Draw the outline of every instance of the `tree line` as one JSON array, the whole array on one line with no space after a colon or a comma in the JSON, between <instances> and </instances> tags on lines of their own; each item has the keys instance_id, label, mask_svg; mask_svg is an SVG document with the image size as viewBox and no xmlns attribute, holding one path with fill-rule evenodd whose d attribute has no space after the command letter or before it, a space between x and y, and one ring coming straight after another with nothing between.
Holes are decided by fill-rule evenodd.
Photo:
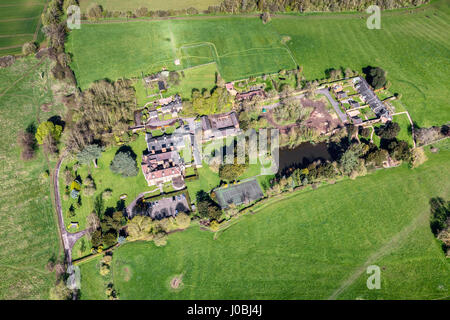
<instances>
[{"instance_id":1,"label":"tree line","mask_svg":"<svg viewBox=\"0 0 450 320\"><path fill-rule=\"evenodd\" d=\"M188 15L226 13L234 14L257 13L262 13L261 17L264 23L270 22L270 17L269 13L285 13L294 12L298 13L311 12L335 12L358 11L363 11L372 5L377 5L383 10L411 7L416 7L429 2L429 0L224 0L218 5L209 6L206 10L199 10L193 7L185 9L155 10L150 10L145 7L140 7L134 10L121 11L115 10L108 10L97 4L94 4L89 7L87 12L82 14L82 19L96 20L103 18L115 18L124 17L129 18L152 17L150 18Z\"/></svg>"}]
</instances>

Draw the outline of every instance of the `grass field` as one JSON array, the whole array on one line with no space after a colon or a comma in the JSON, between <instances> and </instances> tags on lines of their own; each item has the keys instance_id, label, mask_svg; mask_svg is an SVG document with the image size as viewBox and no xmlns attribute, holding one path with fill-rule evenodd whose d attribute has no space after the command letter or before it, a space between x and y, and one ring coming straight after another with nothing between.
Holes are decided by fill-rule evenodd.
<instances>
[{"instance_id":1,"label":"grass field","mask_svg":"<svg viewBox=\"0 0 450 320\"><path fill-rule=\"evenodd\" d=\"M34 57L16 61L14 65L6 69L0 69L0 133L3 139L0 148L0 274L0 300L9 299L48 299L49 288L54 284L55 275L46 271L45 267L50 258L60 258L62 253L58 236L56 217L52 206L50 178L41 178L42 173L55 165L51 162L47 162L42 152L38 151L35 159L24 163L20 158L20 149L16 141L17 134L31 124L37 125L39 121L44 121L54 115L61 115L63 110L61 106L55 105L51 106L49 112L40 111L40 106L52 100L51 92L48 88L49 82L43 81L39 75L48 74L49 62L45 62L33 69L38 62Z\"/></svg>"},{"instance_id":2,"label":"grass field","mask_svg":"<svg viewBox=\"0 0 450 320\"><path fill-rule=\"evenodd\" d=\"M38 28L39 24L40 16L44 8L46 0L0 0L0 56L11 54L16 54L21 52L21 48L24 43L28 41L38 41L40 33Z\"/></svg>"},{"instance_id":3,"label":"grass field","mask_svg":"<svg viewBox=\"0 0 450 320\"><path fill-rule=\"evenodd\" d=\"M450 171L447 164L450 154L449 141L440 144L440 153L428 155L429 161L413 171L404 166L398 168L378 171L368 176L321 187L317 190L307 190L294 193L282 200L274 199L268 204L255 207L256 214L242 217L240 221L219 235L215 241L212 234L195 228L171 235L166 247L155 247L152 243L138 242L125 244L114 252L113 265L114 282L122 299L325 299L329 297L347 299L436 299L448 296L450 289L450 266L429 228L429 199L438 195L448 199ZM381 290L367 290L365 267L371 263L381 267ZM178 292L168 290L167 285L173 275L183 273L184 289ZM84 282L97 281L83 276ZM87 288L86 295L94 294Z\"/></svg>"},{"instance_id":4,"label":"grass field","mask_svg":"<svg viewBox=\"0 0 450 320\"><path fill-rule=\"evenodd\" d=\"M218 5L222 2L219 0L182 0L184 1L176 0L129 0L125 1L121 0L79 0L80 7L82 12L86 12L91 4L96 3L100 5L105 9L109 11L120 11L124 12L129 10L133 12L138 8L143 7L147 8L149 11L162 10L175 10L186 9L193 7L199 10L204 10L211 6Z\"/></svg>"},{"instance_id":5,"label":"grass field","mask_svg":"<svg viewBox=\"0 0 450 320\"><path fill-rule=\"evenodd\" d=\"M163 67L170 69L179 69L216 61L220 74L228 81L257 74L276 72L283 68L294 68L295 64L287 48L280 43L280 39L275 31L271 27L263 25L259 19L233 18L213 19L207 18L199 20L181 20L138 22L95 25L85 25L79 30L70 33L66 49L73 54L73 61L72 66L81 88L85 88L93 81L104 78L116 79L122 77L136 77L148 73L158 71ZM175 59L181 59L181 66L174 65Z\"/></svg>"},{"instance_id":6,"label":"grass field","mask_svg":"<svg viewBox=\"0 0 450 320\"><path fill-rule=\"evenodd\" d=\"M302 66L307 79L324 78L326 68L348 67L359 70L369 65L381 67L388 71L388 77L392 84L390 91L402 93L404 103L416 123L420 126L442 124L448 121L446 98L449 94L450 83L446 73L450 66L450 35L447 31L450 19L448 0L441 0L416 10L387 12L382 14L382 26L380 30L370 30L366 28L366 20L361 18L361 14L333 14L302 16L287 16L273 18L271 23L264 26L258 18L199 18L165 21L136 22L95 25L86 25L70 34L67 48L74 55L73 68L81 87L86 88L92 81L107 77L113 79L136 76L142 72L152 72L164 67L175 70L174 59L180 58L184 67L215 61L221 74L227 81L234 80L256 74L275 72L282 68L294 68L296 63ZM292 39L285 46L281 42L282 36L288 36Z\"/></svg>"}]
</instances>

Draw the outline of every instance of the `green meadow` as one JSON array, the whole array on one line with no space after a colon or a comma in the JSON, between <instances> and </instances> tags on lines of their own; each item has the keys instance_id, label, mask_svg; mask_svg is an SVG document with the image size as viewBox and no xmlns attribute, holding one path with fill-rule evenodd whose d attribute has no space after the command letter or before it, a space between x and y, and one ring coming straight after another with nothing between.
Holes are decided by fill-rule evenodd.
<instances>
[{"instance_id":1,"label":"green meadow","mask_svg":"<svg viewBox=\"0 0 450 320\"><path fill-rule=\"evenodd\" d=\"M221 74L228 82L253 75L273 72L301 65L307 79L324 78L326 69L348 67L361 71L366 66L379 66L385 69L392 84L390 91L403 94L402 100L417 125L424 126L442 124L448 121L446 110L450 84L446 71L450 66L450 36L448 30L450 14L448 1L436 1L431 4L415 10L401 10L382 13L381 29L369 30L366 26L366 16L361 14L286 15L274 17L271 23L265 25L257 18L232 17L216 18L186 18L178 20L119 23L95 25L83 25L82 29L73 31L69 37L67 48L73 55L73 68L81 88L87 88L92 81L104 78L116 79L122 77L133 77L159 70L163 67L170 69L178 69L215 61ZM285 35L291 39L285 44L280 41ZM180 59L181 66L174 65L174 59Z\"/></svg>"},{"instance_id":2,"label":"green meadow","mask_svg":"<svg viewBox=\"0 0 450 320\"><path fill-rule=\"evenodd\" d=\"M43 10L46 0L21 0L17 1L11 0L1 0L0 21L0 56L11 54L16 54L21 53L22 44L28 41L34 41L39 40L38 37L34 38L34 35L37 30L39 24L40 16ZM42 33L37 33L36 36L42 37Z\"/></svg>"},{"instance_id":3,"label":"green meadow","mask_svg":"<svg viewBox=\"0 0 450 320\"><path fill-rule=\"evenodd\" d=\"M113 266L114 284L122 299L377 299L438 299L450 295L450 266L429 228L429 199L438 195L448 199L450 171L447 164L450 154L449 141L439 143L440 152L436 154L427 153L429 160L419 168L411 170L405 166L376 172L353 180L345 180L333 185L325 185L316 190L307 189L274 199L265 204L258 204L254 210L255 214L241 217L239 221L224 231L214 241L214 234L195 227L170 235L166 247L157 247L151 242L127 243L113 252ZM381 270L381 290L367 290L367 265L378 265ZM82 295L93 296L103 289L89 287L89 283L98 279L98 273L92 280L89 273L82 280ZM181 291L173 292L169 286L170 278L181 274L184 285ZM92 269L95 262L87 262L82 268Z\"/></svg>"},{"instance_id":4,"label":"green meadow","mask_svg":"<svg viewBox=\"0 0 450 320\"><path fill-rule=\"evenodd\" d=\"M48 299L49 290L55 280L55 274L47 271L45 267L50 259L61 259L62 251L58 234L56 216L52 205L51 182L48 175L43 175L47 169L51 171L55 164L47 159L40 149L33 160L25 162L20 159L21 149L16 141L18 133L32 124L37 126L39 122L45 121L52 116L63 114L63 106L50 104L47 111L41 110L41 105L52 101L50 86L52 81L47 80L50 62L45 60L40 66L35 67L39 61L33 58L19 59L10 68L0 69L0 132L2 139L0 150L0 263L0 300L11 299Z\"/></svg>"}]
</instances>

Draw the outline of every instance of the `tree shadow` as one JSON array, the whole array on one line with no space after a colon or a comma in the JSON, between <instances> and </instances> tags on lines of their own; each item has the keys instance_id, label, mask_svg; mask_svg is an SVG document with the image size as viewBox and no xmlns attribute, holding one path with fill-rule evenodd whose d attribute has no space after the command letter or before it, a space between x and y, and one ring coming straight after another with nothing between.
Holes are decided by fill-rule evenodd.
<instances>
[{"instance_id":1,"label":"tree shadow","mask_svg":"<svg viewBox=\"0 0 450 320\"><path fill-rule=\"evenodd\" d=\"M125 146L121 146L116 153L116 156L119 153L129 153L133 160L136 160L137 156L133 150L130 146L124 145Z\"/></svg>"},{"instance_id":2,"label":"tree shadow","mask_svg":"<svg viewBox=\"0 0 450 320\"><path fill-rule=\"evenodd\" d=\"M123 211L125 208L125 202L122 198L122 200L117 201L116 206L116 211Z\"/></svg>"},{"instance_id":3,"label":"tree shadow","mask_svg":"<svg viewBox=\"0 0 450 320\"><path fill-rule=\"evenodd\" d=\"M61 116L56 115L51 117L47 120L53 123L54 125L58 125L62 127L64 131L65 125L65 121L62 120Z\"/></svg>"},{"instance_id":4,"label":"tree shadow","mask_svg":"<svg viewBox=\"0 0 450 320\"><path fill-rule=\"evenodd\" d=\"M37 130L36 126L34 122L32 122L26 127L25 132L30 134L35 135Z\"/></svg>"}]
</instances>

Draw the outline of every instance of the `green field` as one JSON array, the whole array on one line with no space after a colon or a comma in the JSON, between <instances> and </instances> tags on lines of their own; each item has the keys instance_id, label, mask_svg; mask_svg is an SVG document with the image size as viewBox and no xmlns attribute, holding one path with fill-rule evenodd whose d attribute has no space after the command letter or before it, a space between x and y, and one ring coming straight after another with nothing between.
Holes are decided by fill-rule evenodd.
<instances>
[{"instance_id":1,"label":"green field","mask_svg":"<svg viewBox=\"0 0 450 320\"><path fill-rule=\"evenodd\" d=\"M33 69L38 62L34 57L16 61L14 65L6 69L0 69L0 133L3 139L0 148L0 222L0 300L11 299L47 299L49 291L55 280L55 275L44 269L50 258L61 258L62 252L58 235L56 217L52 204L50 179L41 177L45 170L52 169L54 163L47 161L42 152L38 151L35 159L24 163L20 158L20 148L16 141L17 134L31 124L37 125L39 121L44 121L54 115L62 115L63 107L56 105L52 105L48 113L40 109L41 105L52 100L51 90L47 87L52 84L41 79L40 74L48 75L49 65L47 61Z\"/></svg>"},{"instance_id":2,"label":"green field","mask_svg":"<svg viewBox=\"0 0 450 320\"><path fill-rule=\"evenodd\" d=\"M388 71L388 78L392 83L391 92L403 93L403 101L415 122L422 127L448 122L447 106L450 84L446 71L450 66L450 35L447 31L450 19L448 0L442 0L415 10L385 12L382 16L382 27L379 31L366 29L366 20L361 18L361 14L330 14L306 16L286 16L273 18L271 23L264 26L258 18L227 17L216 19L205 17L179 20L86 25L70 34L67 48L74 56L73 67L80 86L85 89L92 81L104 78L134 77L147 72L156 71L163 67L176 70L173 60L179 57L184 67L215 61L222 76L228 81L263 73L275 72L282 68L294 68L296 63L302 65L307 79L323 78L327 68L349 67L359 71L369 65L381 67ZM281 36L288 36L292 39L287 42L287 47L281 43ZM290 57L292 52L296 62Z\"/></svg>"},{"instance_id":3,"label":"green field","mask_svg":"<svg viewBox=\"0 0 450 320\"><path fill-rule=\"evenodd\" d=\"M170 236L166 247L158 247L146 242L128 243L114 251L113 267L114 283L122 299L325 299L330 297L340 299L435 299L448 296L450 289L450 266L429 228L429 198L437 196L448 198L450 192L448 160L450 154L449 141L439 144L441 151L437 154L428 154L429 161L413 171L404 166L375 173L355 180L347 180L312 191L311 189L290 194L284 200L274 199L267 205L260 205L255 214L242 217L239 222L226 230L214 241L212 233L202 231L195 227ZM369 291L366 287L366 267L373 264L381 268L381 289ZM176 293L168 289L168 284L172 276L183 273L184 288ZM82 287L85 282L98 281L87 276L82 278ZM84 294L90 296L95 293L88 288Z\"/></svg>"},{"instance_id":4,"label":"green field","mask_svg":"<svg viewBox=\"0 0 450 320\"><path fill-rule=\"evenodd\" d=\"M91 4L96 3L100 5L105 9L109 11L120 11L124 12L129 10L133 12L138 8L143 7L147 8L149 11L162 10L175 10L186 9L193 7L199 10L204 10L211 6L218 5L222 2L219 0L182 0L184 1L176 0L129 0L125 1L121 0L79 0L80 7L82 12L86 12Z\"/></svg>"},{"instance_id":5,"label":"green field","mask_svg":"<svg viewBox=\"0 0 450 320\"><path fill-rule=\"evenodd\" d=\"M73 54L73 62L71 66L75 72L80 88L86 88L93 81L104 78L115 79L122 77L140 77L142 72L145 74L157 71L164 67L172 70L190 67L215 61L221 74L227 81L265 73L276 72L284 68L292 68L296 66L287 48L281 44L279 37L272 27L263 25L258 19L248 18L227 18L220 19L204 19L137 22L95 25L85 25L80 29L70 33L66 49ZM181 66L174 65L175 59L181 59Z\"/></svg>"},{"instance_id":6,"label":"green field","mask_svg":"<svg viewBox=\"0 0 450 320\"><path fill-rule=\"evenodd\" d=\"M37 41L39 33L38 27L41 13L43 11L46 0L0 0L0 56L10 54L16 54L21 52L22 44L28 41Z\"/></svg>"}]
</instances>

